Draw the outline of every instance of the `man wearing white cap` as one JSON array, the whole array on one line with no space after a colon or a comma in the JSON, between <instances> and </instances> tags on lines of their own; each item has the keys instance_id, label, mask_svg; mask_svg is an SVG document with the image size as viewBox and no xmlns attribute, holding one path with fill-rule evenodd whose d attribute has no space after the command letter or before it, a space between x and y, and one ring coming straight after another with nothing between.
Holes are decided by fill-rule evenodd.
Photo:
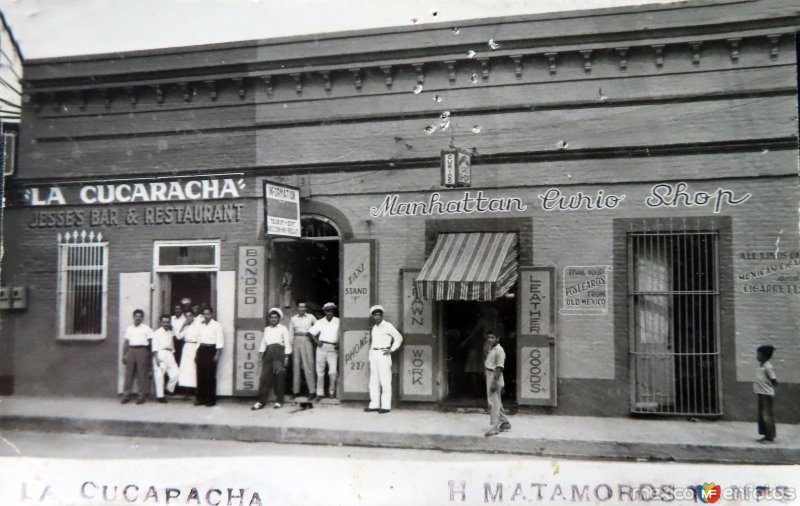
<instances>
[{"instance_id":1,"label":"man wearing white cap","mask_svg":"<svg viewBox=\"0 0 800 506\"><path fill-rule=\"evenodd\" d=\"M391 354L399 348L402 343L402 336L391 323L383 319L384 310L382 306L376 305L370 308L373 324L371 331L371 348L369 353L370 375L369 391L370 395L370 405L363 411L370 412L376 411L381 414L388 413L391 409L392 390L391 383L391 369L392 363Z\"/></svg>"},{"instance_id":2,"label":"man wearing white cap","mask_svg":"<svg viewBox=\"0 0 800 506\"><path fill-rule=\"evenodd\" d=\"M264 329L262 342L259 351L261 358L261 375L259 385L258 401L250 409L258 410L263 408L267 402L271 389L275 391L276 401L273 407L277 409L281 407L284 399L284 395L286 368L288 366L289 356L292 352L292 339L287 327L280 323L283 317L282 311L278 308L270 308L268 315L268 326Z\"/></svg>"},{"instance_id":3,"label":"man wearing white cap","mask_svg":"<svg viewBox=\"0 0 800 506\"><path fill-rule=\"evenodd\" d=\"M335 398L336 382L338 375L338 350L340 334L340 321L334 314L336 307L335 303L329 302L322 307L326 317L317 321L308 332L316 342L317 347L316 356L316 367L317 379L316 396L311 400L316 400L324 396L325 372L327 365L329 382L329 398Z\"/></svg>"}]
</instances>

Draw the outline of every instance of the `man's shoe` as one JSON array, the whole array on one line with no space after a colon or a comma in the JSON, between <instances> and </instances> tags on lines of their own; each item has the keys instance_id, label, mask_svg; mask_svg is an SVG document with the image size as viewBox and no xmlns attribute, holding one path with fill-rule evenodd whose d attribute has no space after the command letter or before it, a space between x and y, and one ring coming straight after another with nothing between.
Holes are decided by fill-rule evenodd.
<instances>
[{"instance_id":1,"label":"man's shoe","mask_svg":"<svg viewBox=\"0 0 800 506\"><path fill-rule=\"evenodd\" d=\"M497 435L501 432L497 429L491 429L485 433L485 436L488 437L496 435Z\"/></svg>"},{"instance_id":2,"label":"man's shoe","mask_svg":"<svg viewBox=\"0 0 800 506\"><path fill-rule=\"evenodd\" d=\"M264 408L264 404L263 404L260 402L256 402L250 409L254 411L256 410L260 410Z\"/></svg>"},{"instance_id":3,"label":"man's shoe","mask_svg":"<svg viewBox=\"0 0 800 506\"><path fill-rule=\"evenodd\" d=\"M168 402L166 398L162 397L158 398L157 397L157 402L162 403L166 403Z\"/></svg>"},{"instance_id":4,"label":"man's shoe","mask_svg":"<svg viewBox=\"0 0 800 506\"><path fill-rule=\"evenodd\" d=\"M276 409L280 409L282 407L281 403L276 402L275 404L274 402L273 408Z\"/></svg>"},{"instance_id":5,"label":"man's shoe","mask_svg":"<svg viewBox=\"0 0 800 506\"><path fill-rule=\"evenodd\" d=\"M138 400L137 398L136 404L141 405L139 404L144 404L146 401L147 400L143 398L139 398Z\"/></svg>"},{"instance_id":6,"label":"man's shoe","mask_svg":"<svg viewBox=\"0 0 800 506\"><path fill-rule=\"evenodd\" d=\"M193 403L194 406L199 406L204 404L205 403L199 400L195 399Z\"/></svg>"},{"instance_id":7,"label":"man's shoe","mask_svg":"<svg viewBox=\"0 0 800 506\"><path fill-rule=\"evenodd\" d=\"M385 414L390 412L392 410L388 409L380 409L378 410L379 414Z\"/></svg>"},{"instance_id":8,"label":"man's shoe","mask_svg":"<svg viewBox=\"0 0 800 506\"><path fill-rule=\"evenodd\" d=\"M217 401L213 401L205 403L205 406L210 407L211 407L215 406L216 402Z\"/></svg>"},{"instance_id":9,"label":"man's shoe","mask_svg":"<svg viewBox=\"0 0 800 506\"><path fill-rule=\"evenodd\" d=\"M368 407L363 409L364 412L378 412L381 411L377 408L370 408Z\"/></svg>"},{"instance_id":10,"label":"man's shoe","mask_svg":"<svg viewBox=\"0 0 800 506\"><path fill-rule=\"evenodd\" d=\"M124 396L126 397L122 397L120 401L122 403L120 404L125 404L129 402L130 402L131 398L128 396Z\"/></svg>"},{"instance_id":11,"label":"man's shoe","mask_svg":"<svg viewBox=\"0 0 800 506\"><path fill-rule=\"evenodd\" d=\"M500 431L507 431L511 430L511 426L510 422L503 422L500 426Z\"/></svg>"}]
</instances>

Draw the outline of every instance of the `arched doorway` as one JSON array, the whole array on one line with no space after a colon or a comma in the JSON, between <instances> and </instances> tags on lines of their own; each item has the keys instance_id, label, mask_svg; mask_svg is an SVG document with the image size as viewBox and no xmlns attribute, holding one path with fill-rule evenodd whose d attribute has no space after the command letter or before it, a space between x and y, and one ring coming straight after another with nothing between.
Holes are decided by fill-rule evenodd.
<instances>
[{"instance_id":1,"label":"arched doorway","mask_svg":"<svg viewBox=\"0 0 800 506\"><path fill-rule=\"evenodd\" d=\"M306 302L311 312L320 316L322 305L327 302L339 303L339 262L341 233L335 222L325 216L313 214L303 214L301 218L301 238L275 238L273 244L273 257L271 273L271 301L283 309L293 311L298 302Z\"/></svg>"}]
</instances>

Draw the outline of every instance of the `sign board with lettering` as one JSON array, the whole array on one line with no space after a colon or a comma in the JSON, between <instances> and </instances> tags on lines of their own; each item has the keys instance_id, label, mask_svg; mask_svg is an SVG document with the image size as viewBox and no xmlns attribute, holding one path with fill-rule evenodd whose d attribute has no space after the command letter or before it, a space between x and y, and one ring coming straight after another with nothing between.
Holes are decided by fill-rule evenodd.
<instances>
[{"instance_id":1,"label":"sign board with lettering","mask_svg":"<svg viewBox=\"0 0 800 506\"><path fill-rule=\"evenodd\" d=\"M113 204L176 202L194 201L199 202L218 200L236 199L254 194L253 186L250 181L235 174L210 177L192 176L188 177L140 179L134 180L110 180L77 184L59 183L20 187L9 193L7 203L8 207L46 207L83 205L98 206Z\"/></svg>"},{"instance_id":2,"label":"sign board with lettering","mask_svg":"<svg viewBox=\"0 0 800 506\"><path fill-rule=\"evenodd\" d=\"M552 270L532 269L520 270L519 293L522 309L519 316L521 326L520 335L553 335L553 315L554 299L552 295L553 288L552 283Z\"/></svg>"},{"instance_id":3,"label":"sign board with lettering","mask_svg":"<svg viewBox=\"0 0 800 506\"><path fill-rule=\"evenodd\" d=\"M413 345L404 343L401 349L401 368L400 372L401 382L400 392L402 400L415 401L427 401L434 400L433 375L433 345Z\"/></svg>"},{"instance_id":4,"label":"sign board with lettering","mask_svg":"<svg viewBox=\"0 0 800 506\"><path fill-rule=\"evenodd\" d=\"M555 406L557 402L556 338L557 328L556 322L555 269L551 267L519 267L518 327L517 348L517 402L521 405L534 405Z\"/></svg>"},{"instance_id":5,"label":"sign board with lettering","mask_svg":"<svg viewBox=\"0 0 800 506\"><path fill-rule=\"evenodd\" d=\"M300 201L300 192L298 188L264 181L264 189L265 231L267 236L280 236L301 237L301 232L299 199Z\"/></svg>"},{"instance_id":6,"label":"sign board with lettering","mask_svg":"<svg viewBox=\"0 0 800 506\"><path fill-rule=\"evenodd\" d=\"M262 340L263 330L236 330L236 341L234 353L235 370L234 387L234 395L239 396L251 396L258 394L258 389L261 367L258 350Z\"/></svg>"},{"instance_id":7,"label":"sign board with lettering","mask_svg":"<svg viewBox=\"0 0 800 506\"><path fill-rule=\"evenodd\" d=\"M403 335L404 341L399 353L400 398L405 401L436 401L436 397L434 385L434 364L436 360L436 341L433 332L433 301L418 298L414 281L418 276L421 269L402 269L400 274L401 278L401 314L403 315L398 327Z\"/></svg>"},{"instance_id":8,"label":"sign board with lettering","mask_svg":"<svg viewBox=\"0 0 800 506\"><path fill-rule=\"evenodd\" d=\"M238 258L237 307L237 317L244 319L257 319L262 320L264 316L265 258L265 250L263 246L240 246Z\"/></svg>"},{"instance_id":9,"label":"sign board with lettering","mask_svg":"<svg viewBox=\"0 0 800 506\"><path fill-rule=\"evenodd\" d=\"M342 383L341 400L359 400L368 398L369 386L369 364L370 330L347 330L343 332L340 354L343 358Z\"/></svg>"},{"instance_id":10,"label":"sign board with lettering","mask_svg":"<svg viewBox=\"0 0 800 506\"><path fill-rule=\"evenodd\" d=\"M564 268L563 289L562 295L563 299L562 307L559 312L564 315L605 315L608 311L608 272L611 267L604 265L595 265L591 266L568 266Z\"/></svg>"},{"instance_id":11,"label":"sign board with lettering","mask_svg":"<svg viewBox=\"0 0 800 506\"><path fill-rule=\"evenodd\" d=\"M372 255L373 241L347 241L342 244L343 251L341 264L343 291L341 301L341 315L345 318L361 318L365 319L369 317L369 309L372 303L373 274Z\"/></svg>"},{"instance_id":12,"label":"sign board with lettering","mask_svg":"<svg viewBox=\"0 0 800 506\"><path fill-rule=\"evenodd\" d=\"M414 282L421 269L404 269L401 271L402 281L402 313L403 317L398 327L403 334L417 334L430 335L432 332L432 311L433 301L428 299L422 299L417 295Z\"/></svg>"},{"instance_id":13,"label":"sign board with lettering","mask_svg":"<svg viewBox=\"0 0 800 506\"><path fill-rule=\"evenodd\" d=\"M442 150L441 157L442 186L451 187L466 187L471 185L471 154L457 150Z\"/></svg>"}]
</instances>

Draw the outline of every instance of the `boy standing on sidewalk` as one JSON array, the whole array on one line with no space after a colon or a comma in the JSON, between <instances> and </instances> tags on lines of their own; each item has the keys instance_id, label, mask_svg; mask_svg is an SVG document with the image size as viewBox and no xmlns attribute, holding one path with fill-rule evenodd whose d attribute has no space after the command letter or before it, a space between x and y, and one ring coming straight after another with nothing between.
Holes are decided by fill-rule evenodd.
<instances>
[{"instance_id":1,"label":"boy standing on sidewalk","mask_svg":"<svg viewBox=\"0 0 800 506\"><path fill-rule=\"evenodd\" d=\"M499 338L493 334L486 334L486 340L489 351L485 361L487 401L488 401L490 418L490 430L484 434L488 437L499 434L499 432L510 430L511 425L506 416L502 404L501 395L504 385L503 372L506 355L503 348L499 343Z\"/></svg>"},{"instance_id":2,"label":"boy standing on sidewalk","mask_svg":"<svg viewBox=\"0 0 800 506\"><path fill-rule=\"evenodd\" d=\"M758 431L763 437L757 441L764 443L771 442L776 438L776 428L773 413L773 401L775 393L774 386L777 385L777 378L772 365L769 361L775 349L772 345L764 345L757 348L757 358L759 366L756 372L753 388L758 398Z\"/></svg>"}]
</instances>

